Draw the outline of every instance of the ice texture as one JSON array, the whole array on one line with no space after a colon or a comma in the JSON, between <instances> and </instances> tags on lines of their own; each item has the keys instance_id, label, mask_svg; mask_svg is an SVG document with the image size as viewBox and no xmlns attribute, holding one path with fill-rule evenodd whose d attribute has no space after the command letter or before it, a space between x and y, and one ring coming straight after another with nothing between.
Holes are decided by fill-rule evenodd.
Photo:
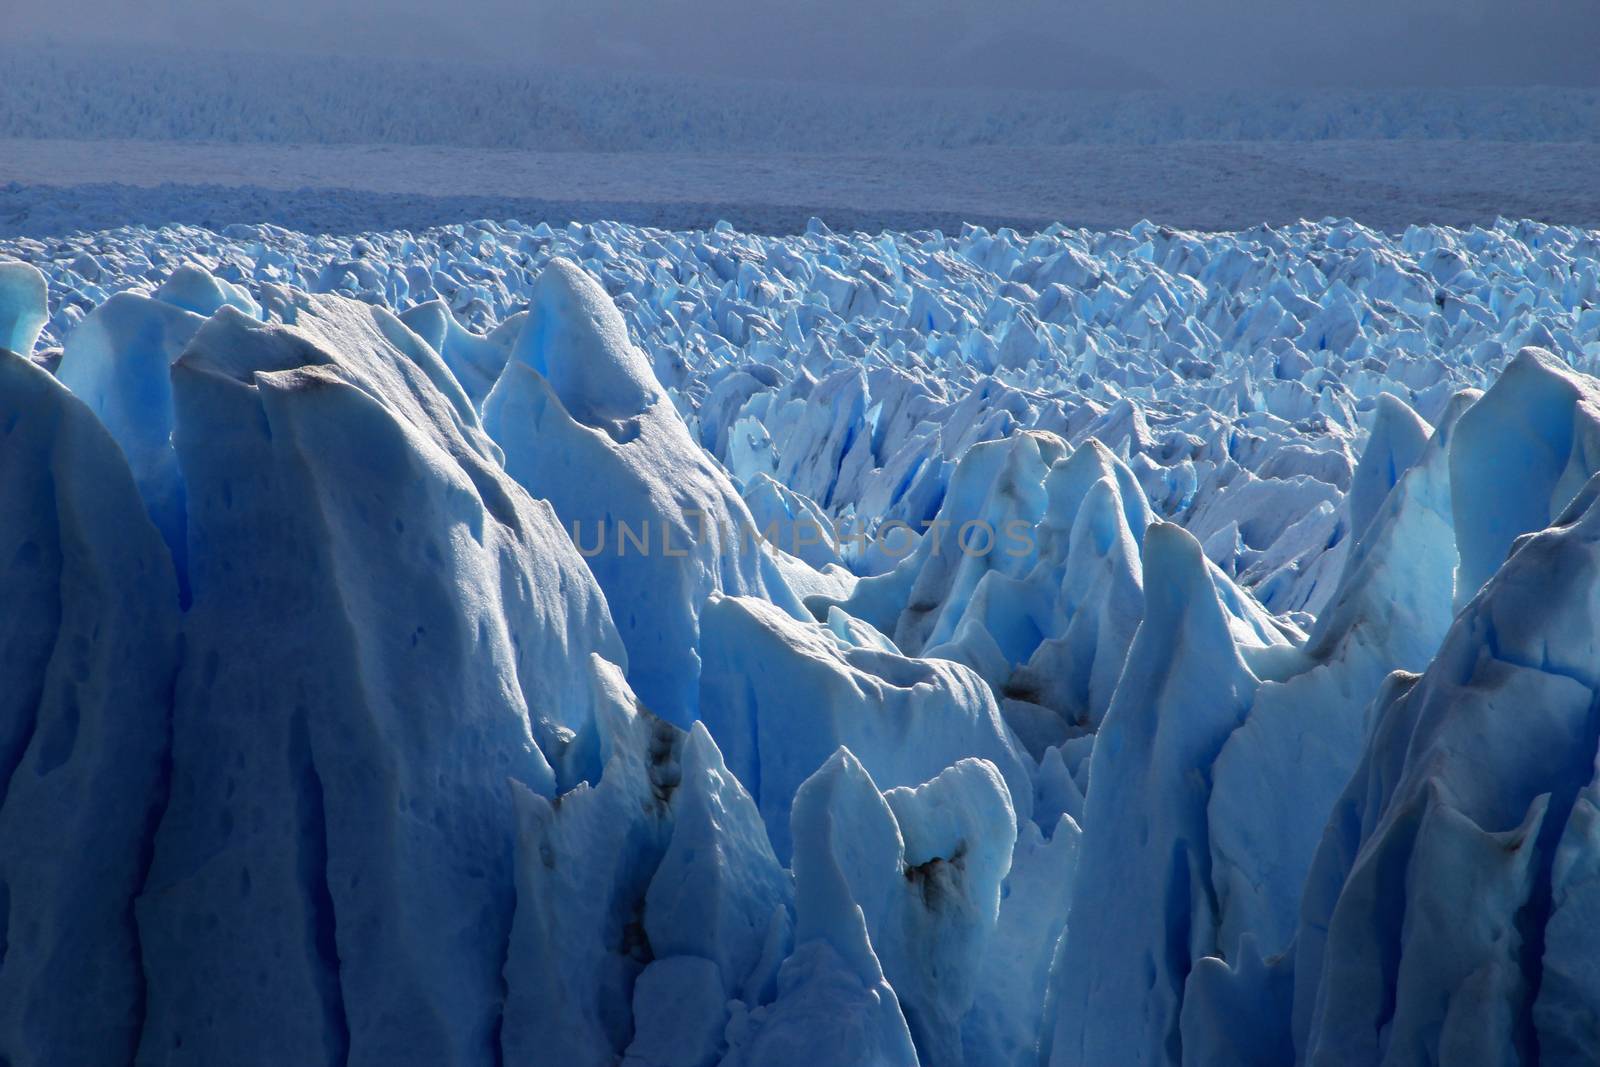
<instances>
[{"instance_id":1,"label":"ice texture","mask_svg":"<svg viewBox=\"0 0 1600 1067\"><path fill-rule=\"evenodd\" d=\"M1524 221L1388 235L1332 219L1221 235L1170 229L836 233L818 221L796 236L493 222L328 238L264 227L139 229L1 244L0 365L0 1059L13 1064L559 1064L563 1067L1100 1067L1104 1066L1591 1063L1600 1013L1600 730L1595 717L1600 599L1600 234Z\"/></svg>"}]
</instances>

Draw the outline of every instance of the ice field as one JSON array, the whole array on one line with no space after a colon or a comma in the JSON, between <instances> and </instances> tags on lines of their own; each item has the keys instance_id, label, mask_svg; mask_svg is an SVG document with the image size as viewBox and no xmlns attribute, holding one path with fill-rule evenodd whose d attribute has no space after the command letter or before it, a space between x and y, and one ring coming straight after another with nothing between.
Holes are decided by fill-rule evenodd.
<instances>
[{"instance_id":1,"label":"ice field","mask_svg":"<svg viewBox=\"0 0 1600 1067\"><path fill-rule=\"evenodd\" d=\"M59 235L137 223L156 226L179 222L219 229L234 223L269 222L299 230L349 234L374 229L420 229L474 218L607 219L674 229L705 229L722 220L762 234L793 234L818 215L840 229L960 229L963 224L1036 230L1056 222L1099 229L1126 228L1147 217L1182 227L1222 231L1336 214L1394 234L1417 222L1457 226L1490 225L1497 216L1600 227L1600 142L1492 142L1424 140L1193 142L765 153L617 152L474 149L426 145L294 145L106 140L0 139L0 237Z\"/></svg>"},{"instance_id":2,"label":"ice field","mask_svg":"<svg viewBox=\"0 0 1600 1067\"><path fill-rule=\"evenodd\" d=\"M1181 227L1223 231L1337 215L1395 234L1413 224L1490 225L1497 216L1600 227L1600 89L1535 87L1478 89L1036 92L888 88L571 71L534 72L494 66L351 56L332 64L319 57L124 48L37 48L0 42L6 78L0 97L0 237L57 235L125 225L270 223L315 232L418 229L481 218L613 220L674 229L704 229L723 219L746 231L799 233L813 214L842 229L957 230L965 223L1036 230L1055 222L1098 229L1128 228L1145 217Z\"/></svg>"},{"instance_id":3,"label":"ice field","mask_svg":"<svg viewBox=\"0 0 1600 1067\"><path fill-rule=\"evenodd\" d=\"M847 153L1088 144L1157 144L1190 141L1417 141L1573 143L1600 141L1600 87L1496 86L1454 89L1199 89L1176 74L1168 90L1031 92L1008 89L933 89L732 79L711 68L694 77L638 74L623 69L553 69L362 54L329 57L268 51L167 48L21 44L7 39L0 47L8 78L0 104L0 137L300 145L377 144L555 152L777 153L825 150Z\"/></svg>"},{"instance_id":4,"label":"ice field","mask_svg":"<svg viewBox=\"0 0 1600 1067\"><path fill-rule=\"evenodd\" d=\"M1394 232L1331 220L1210 234L1160 226L795 233L485 222L337 237L264 226L139 228L1 240L0 421L0 1041L9 1064L481 1064L639 1067L1590 1064L1600 1038L1600 656L1600 233L1527 221Z\"/></svg>"}]
</instances>

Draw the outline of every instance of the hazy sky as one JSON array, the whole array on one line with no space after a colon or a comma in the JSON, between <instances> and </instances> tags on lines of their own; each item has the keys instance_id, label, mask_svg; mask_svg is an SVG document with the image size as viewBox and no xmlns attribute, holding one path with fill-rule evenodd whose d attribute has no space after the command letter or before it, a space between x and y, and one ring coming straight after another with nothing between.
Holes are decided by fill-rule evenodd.
<instances>
[{"instance_id":1,"label":"hazy sky","mask_svg":"<svg viewBox=\"0 0 1600 1067\"><path fill-rule=\"evenodd\" d=\"M1600 84L1600 0L817 0L779 4L764 0L189 0L4 0L20 9L6 15L9 38L141 42L217 48L272 48L338 54L397 54L455 60L616 67L639 71L916 85L1020 87L1242 87L1300 85L1400 86L1405 85Z\"/></svg>"}]
</instances>

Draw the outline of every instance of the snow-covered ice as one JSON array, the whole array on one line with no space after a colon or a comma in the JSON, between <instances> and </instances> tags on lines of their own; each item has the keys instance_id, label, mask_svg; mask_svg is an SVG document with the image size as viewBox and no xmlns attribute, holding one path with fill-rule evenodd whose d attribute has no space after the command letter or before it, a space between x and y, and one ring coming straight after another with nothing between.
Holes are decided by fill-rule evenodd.
<instances>
[{"instance_id":1,"label":"snow-covered ice","mask_svg":"<svg viewBox=\"0 0 1600 1067\"><path fill-rule=\"evenodd\" d=\"M486 222L333 236L262 226L140 228L0 240L0 672L0 1059L19 1064L544 1064L640 1067L1592 1063L1600 1005L1594 929L1600 922L1600 673L1600 233L1525 220L1395 232L1329 219L1222 233L1168 228L835 232L817 221L795 234Z\"/></svg>"}]
</instances>

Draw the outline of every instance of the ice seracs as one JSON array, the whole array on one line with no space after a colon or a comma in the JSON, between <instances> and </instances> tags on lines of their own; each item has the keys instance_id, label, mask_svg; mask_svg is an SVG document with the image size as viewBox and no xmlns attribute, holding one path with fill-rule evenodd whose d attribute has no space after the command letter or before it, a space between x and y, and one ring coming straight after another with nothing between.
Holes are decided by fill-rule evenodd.
<instances>
[{"instance_id":1,"label":"ice seracs","mask_svg":"<svg viewBox=\"0 0 1600 1067\"><path fill-rule=\"evenodd\" d=\"M206 321L202 316L168 302L124 292L115 294L88 314L71 335L56 372L58 379L90 407L120 445L150 515L166 541L176 564L182 595L187 600L187 542L184 489L172 440L175 424L170 367Z\"/></svg>"},{"instance_id":2,"label":"ice seracs","mask_svg":"<svg viewBox=\"0 0 1600 1067\"><path fill-rule=\"evenodd\" d=\"M507 1059L558 1058L571 1063L713 1063L734 1003L756 1005L772 999L776 970L791 941L793 893L788 874L776 862L750 797L725 767L703 726L695 725L687 734L637 707L619 672L598 657L594 662L601 695L592 729L602 765L596 777L553 800L519 787L515 917L507 950L503 1045Z\"/></svg>"},{"instance_id":3,"label":"ice seracs","mask_svg":"<svg viewBox=\"0 0 1600 1067\"><path fill-rule=\"evenodd\" d=\"M48 320L47 303L47 282L44 274L35 266L22 262L3 260L0 264L0 348L25 357L31 355L40 334Z\"/></svg>"},{"instance_id":4,"label":"ice seracs","mask_svg":"<svg viewBox=\"0 0 1600 1067\"><path fill-rule=\"evenodd\" d=\"M1456 591L1457 607L1465 604L1500 566L1517 536L1548 526L1600 465L1600 389L1591 377L1575 375L1546 350L1526 347L1509 362L1494 389L1462 415L1456 444L1451 451L1452 505L1457 517L1457 538L1461 559Z\"/></svg>"},{"instance_id":5,"label":"ice seracs","mask_svg":"<svg viewBox=\"0 0 1600 1067\"><path fill-rule=\"evenodd\" d=\"M117 443L81 401L17 352L0 352L0 594L7 606L0 642L0 911L0 1057L11 1063L69 1062L109 1066L131 1062L145 1024L148 982L134 902L145 889L149 851L170 790L171 692L182 654L177 586L168 552L147 514Z\"/></svg>"},{"instance_id":6,"label":"ice seracs","mask_svg":"<svg viewBox=\"0 0 1600 1067\"><path fill-rule=\"evenodd\" d=\"M1365 533L1346 556L1340 581L1308 636L1302 663L1294 664L1287 676L1266 682L1255 694L1247 720L1230 736L1215 760L1209 813L1214 883L1221 913L1221 937L1228 956L1246 935L1268 956L1284 950L1292 939L1299 891L1328 811L1354 768L1368 728L1367 706L1390 671L1420 669L1430 660L1450 623L1457 560L1448 463L1456 422L1479 394L1464 390L1421 446L1421 453L1365 523ZM1389 468L1394 450L1389 438L1373 435L1361 466ZM1395 421L1416 417L1393 400ZM1279 803L1261 803L1269 795Z\"/></svg>"},{"instance_id":7,"label":"ice seracs","mask_svg":"<svg viewBox=\"0 0 1600 1067\"><path fill-rule=\"evenodd\" d=\"M789 813L797 790L840 746L846 747L882 787L920 784L965 755L985 758L997 767L1010 788L1013 805L1024 819L1031 813L1031 782L1026 758L1012 738L986 685L971 670L949 661L915 659L869 646L855 646L814 622L794 620L770 604L750 598L714 597L704 606L701 622L701 716L733 771L753 792L780 860L790 858Z\"/></svg>"},{"instance_id":8,"label":"ice seracs","mask_svg":"<svg viewBox=\"0 0 1600 1067\"><path fill-rule=\"evenodd\" d=\"M498 381L484 402L484 426L504 451L506 471L537 497L549 501L605 592L628 653L629 684L654 712L683 727L697 718L699 672L698 633L701 604L713 593L762 595L798 614L800 605L757 540L755 522L726 474L694 442L641 352L631 343L622 316L598 284L572 264L557 260L539 278L526 322Z\"/></svg>"},{"instance_id":9,"label":"ice seracs","mask_svg":"<svg viewBox=\"0 0 1600 1067\"><path fill-rule=\"evenodd\" d=\"M803 1063L812 1055L834 1062L964 1064L962 1022L979 991L980 966L994 931L1002 881L1008 869L1017 825L1004 780L986 760L962 759L922 786L878 792L874 779L843 747L800 786L794 801L792 828L796 890L795 952L779 974L777 1000L743 1022L731 1063Z\"/></svg>"},{"instance_id":10,"label":"ice seracs","mask_svg":"<svg viewBox=\"0 0 1600 1067\"><path fill-rule=\"evenodd\" d=\"M1334 810L1307 882L1295 955L1294 1043L1304 1063L1321 1064L1385 1055L1397 1062L1515 1062L1539 1054L1543 1062L1578 1062L1588 1038L1578 1036L1595 1003L1595 986L1574 963L1586 940L1564 936L1572 920L1553 901L1569 902L1566 877L1591 865L1586 792L1594 778L1595 493L1591 485L1551 528L1528 537L1457 618L1435 660L1422 675L1396 675L1374 704L1374 722L1361 764Z\"/></svg>"},{"instance_id":11,"label":"ice seracs","mask_svg":"<svg viewBox=\"0 0 1600 1067\"><path fill-rule=\"evenodd\" d=\"M564 744L587 725L595 689L587 655L624 656L602 598L552 512L513 484L442 363L385 311L342 299L273 292L274 326L226 308L210 319L173 366L174 443L186 493L190 606L185 616L185 655L173 696L172 786L137 911L147 984L140 1056L168 1063L294 1059L402 1063L479 1062L500 1038L504 954L514 903L510 848L517 828L506 783L553 795Z\"/></svg>"},{"instance_id":12,"label":"ice seracs","mask_svg":"<svg viewBox=\"0 0 1600 1067\"><path fill-rule=\"evenodd\" d=\"M1070 917L1052 980L1058 987L1050 1063L1054 1067L1103 1063L1159 1064L1176 1062L1181 1054L1180 1015L1185 984L1197 959L1215 952L1217 934L1206 809L1210 794L1206 767L1244 716L1259 681L1240 658L1198 542L1177 526L1156 523L1145 535L1142 556L1146 605L1120 685L1100 729L1090 765L1083 841Z\"/></svg>"},{"instance_id":13,"label":"ice seracs","mask_svg":"<svg viewBox=\"0 0 1600 1067\"><path fill-rule=\"evenodd\" d=\"M0 577L11 609L0 632L0 1056L14 1063L621 1064L632 1067L1382 1063L1586 1062L1600 999L1592 958L1597 909L1594 552L1600 482L1592 235L1528 222L1390 236L1336 220L1228 234L1132 230L790 235L479 223L416 234L309 236L266 228L135 230L27 245L33 268L0 271L14 353L0 354Z\"/></svg>"}]
</instances>

